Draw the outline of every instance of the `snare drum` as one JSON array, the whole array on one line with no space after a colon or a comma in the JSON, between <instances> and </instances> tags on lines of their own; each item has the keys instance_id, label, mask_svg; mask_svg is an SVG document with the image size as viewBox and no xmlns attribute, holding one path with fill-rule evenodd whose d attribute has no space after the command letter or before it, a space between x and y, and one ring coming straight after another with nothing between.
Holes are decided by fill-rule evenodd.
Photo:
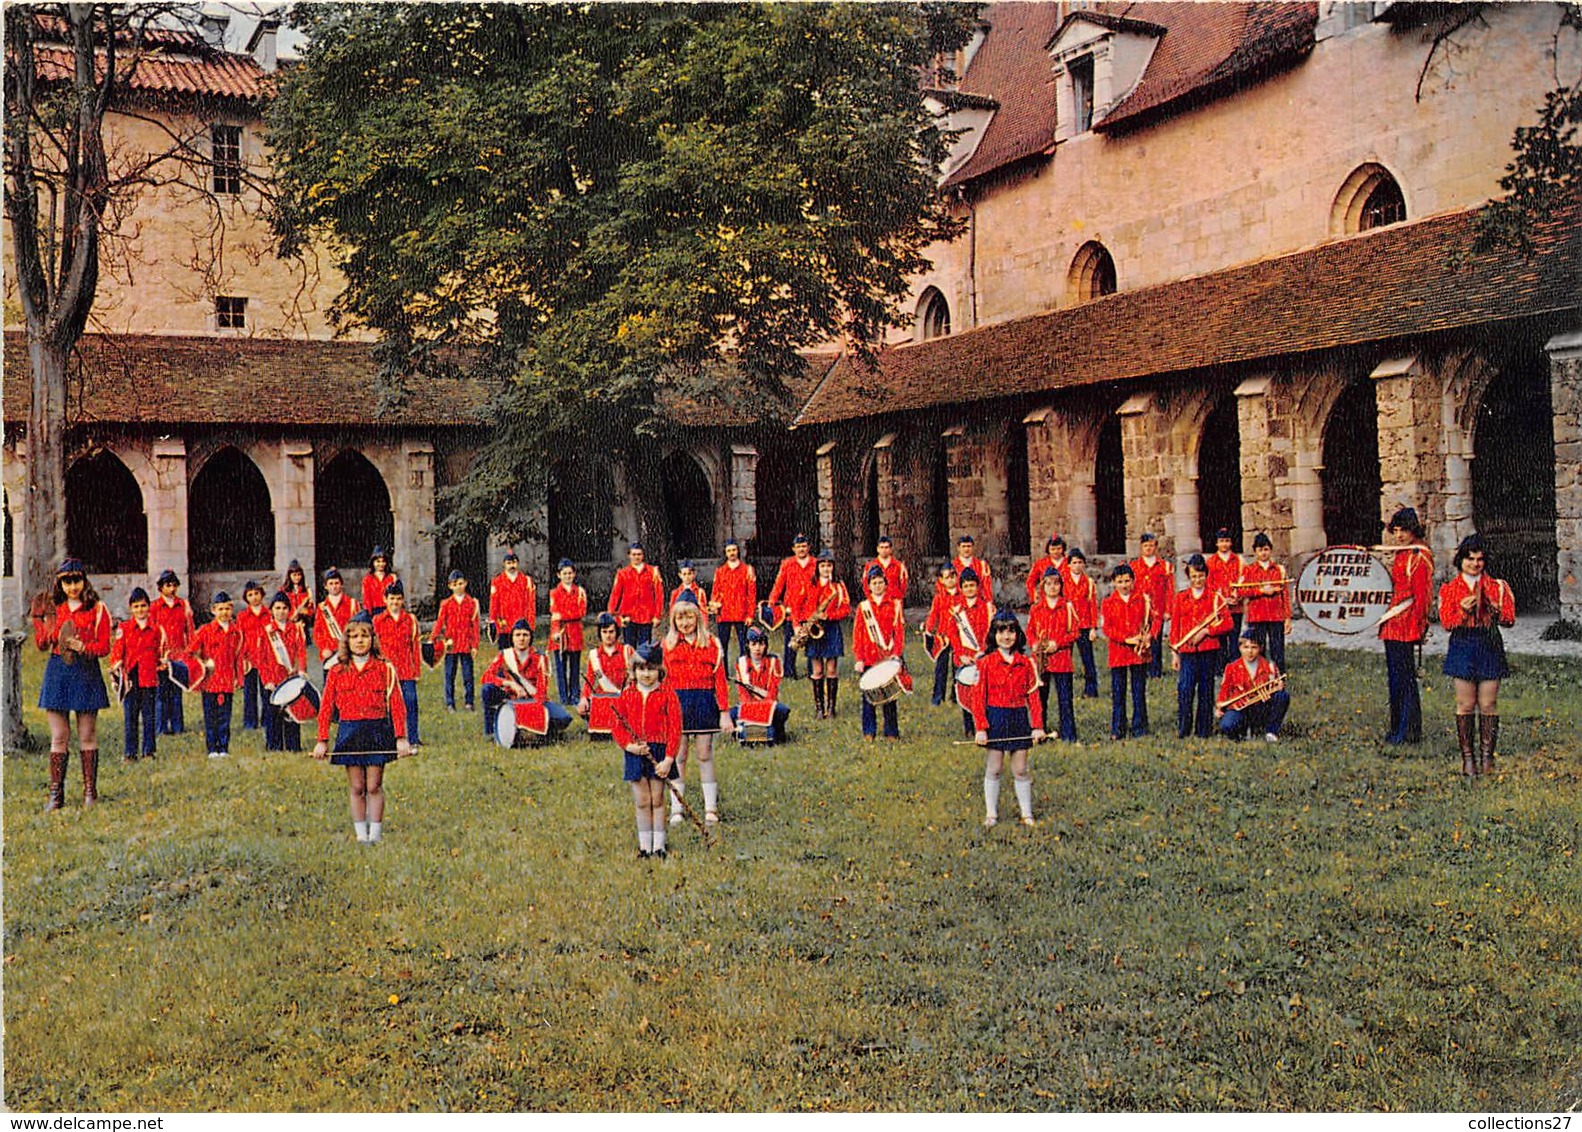
<instances>
[{"instance_id":1,"label":"snare drum","mask_svg":"<svg viewBox=\"0 0 1582 1132\"><path fill-rule=\"evenodd\" d=\"M502 703L496 718L495 735L500 746L508 749L538 746L546 742L549 729L548 706L530 701L519 700Z\"/></svg>"},{"instance_id":2,"label":"snare drum","mask_svg":"<svg viewBox=\"0 0 1582 1132\"><path fill-rule=\"evenodd\" d=\"M270 702L297 723L302 724L316 719L320 705L320 696L318 691L304 676L298 675L283 681L270 696Z\"/></svg>"},{"instance_id":3,"label":"snare drum","mask_svg":"<svg viewBox=\"0 0 1582 1132\"><path fill-rule=\"evenodd\" d=\"M868 704L880 706L897 701L905 691L902 679L903 667L900 659L892 657L879 662L867 668L859 677L859 690Z\"/></svg>"},{"instance_id":4,"label":"snare drum","mask_svg":"<svg viewBox=\"0 0 1582 1132\"><path fill-rule=\"evenodd\" d=\"M971 711L971 697L976 694L976 689L979 683L979 672L977 666L971 662L955 670L955 683L957 704L964 710Z\"/></svg>"}]
</instances>

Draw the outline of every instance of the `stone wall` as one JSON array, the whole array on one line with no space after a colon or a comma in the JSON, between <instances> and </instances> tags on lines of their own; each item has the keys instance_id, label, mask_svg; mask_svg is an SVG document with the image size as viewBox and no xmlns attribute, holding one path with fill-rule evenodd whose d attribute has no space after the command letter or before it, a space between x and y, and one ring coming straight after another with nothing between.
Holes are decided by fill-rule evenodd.
<instances>
[{"instance_id":1,"label":"stone wall","mask_svg":"<svg viewBox=\"0 0 1582 1132\"><path fill-rule=\"evenodd\" d=\"M1556 509L1560 611L1563 618L1582 622L1582 331L1554 336L1546 345L1551 364L1551 393L1554 418Z\"/></svg>"}]
</instances>

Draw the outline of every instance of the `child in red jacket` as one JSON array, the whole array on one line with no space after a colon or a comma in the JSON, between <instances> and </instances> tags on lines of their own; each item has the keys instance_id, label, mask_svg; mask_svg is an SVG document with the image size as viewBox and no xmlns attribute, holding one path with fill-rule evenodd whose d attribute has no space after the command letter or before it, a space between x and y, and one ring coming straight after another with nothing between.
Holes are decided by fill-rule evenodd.
<instances>
[{"instance_id":1,"label":"child in red jacket","mask_svg":"<svg viewBox=\"0 0 1582 1132\"><path fill-rule=\"evenodd\" d=\"M126 690L122 700L124 713L124 761L135 761L139 756L138 732L141 724L141 757L154 758L156 751L156 729L155 706L160 674L165 665L162 629L152 621L150 597L142 587L135 587L130 594L130 618L117 629L110 653L111 670Z\"/></svg>"},{"instance_id":2,"label":"child in red jacket","mask_svg":"<svg viewBox=\"0 0 1582 1132\"><path fill-rule=\"evenodd\" d=\"M210 602L213 619L198 630L191 643L190 652L204 662L206 672L201 694L209 759L229 756L232 713L236 690L242 682L244 642L242 632L233 619L234 605L228 593L219 590Z\"/></svg>"},{"instance_id":3,"label":"child in red jacket","mask_svg":"<svg viewBox=\"0 0 1582 1132\"><path fill-rule=\"evenodd\" d=\"M662 685L664 674L661 645L645 643L636 647L633 662L633 683L625 688L615 705L612 737L625 753L623 779L632 785L640 858L666 857L665 794L673 778L677 777L676 755L682 740L682 707L674 691Z\"/></svg>"}]
</instances>

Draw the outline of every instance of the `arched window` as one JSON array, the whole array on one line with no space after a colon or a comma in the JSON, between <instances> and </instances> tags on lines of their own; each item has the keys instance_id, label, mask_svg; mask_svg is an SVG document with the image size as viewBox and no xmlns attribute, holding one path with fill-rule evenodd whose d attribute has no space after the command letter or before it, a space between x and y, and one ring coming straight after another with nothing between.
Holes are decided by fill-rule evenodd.
<instances>
[{"instance_id":1,"label":"arched window","mask_svg":"<svg viewBox=\"0 0 1582 1132\"><path fill-rule=\"evenodd\" d=\"M708 556L713 553L715 529L713 502L707 479L696 460L683 450L677 450L664 459L660 467L661 491L671 537L672 551L678 559Z\"/></svg>"},{"instance_id":2,"label":"arched window","mask_svg":"<svg viewBox=\"0 0 1582 1132\"><path fill-rule=\"evenodd\" d=\"M917 323L919 340L927 340L947 336L951 333L951 321L948 303L944 296L937 288L929 287L924 292L919 302Z\"/></svg>"},{"instance_id":3,"label":"arched window","mask_svg":"<svg viewBox=\"0 0 1582 1132\"><path fill-rule=\"evenodd\" d=\"M1379 164L1367 163L1353 171L1343 184L1332 205L1331 230L1333 235L1349 235L1404 221L1406 217L1406 206L1403 193L1396 179Z\"/></svg>"},{"instance_id":4,"label":"arched window","mask_svg":"<svg viewBox=\"0 0 1582 1132\"><path fill-rule=\"evenodd\" d=\"M613 516L614 496L608 470L592 460L568 460L554 466L551 474L548 495L548 526L549 554L553 563L568 557L580 564L595 561L603 562L610 559L614 537Z\"/></svg>"},{"instance_id":5,"label":"arched window","mask_svg":"<svg viewBox=\"0 0 1582 1132\"><path fill-rule=\"evenodd\" d=\"M1101 428L1098 440L1095 467L1096 554L1124 554L1126 550L1126 525L1124 467L1120 415L1111 413Z\"/></svg>"},{"instance_id":6,"label":"arched window","mask_svg":"<svg viewBox=\"0 0 1582 1132\"><path fill-rule=\"evenodd\" d=\"M141 490L134 476L122 461L106 449L72 462L66 473L66 520L68 553L82 561L89 574L139 574L148 572L148 529Z\"/></svg>"},{"instance_id":7,"label":"arched window","mask_svg":"<svg viewBox=\"0 0 1582 1132\"><path fill-rule=\"evenodd\" d=\"M1085 302L1117 292L1117 275L1113 258L1103 245L1095 241L1090 241L1081 247L1074 258L1068 276L1068 298L1073 304Z\"/></svg>"},{"instance_id":8,"label":"arched window","mask_svg":"<svg viewBox=\"0 0 1582 1132\"><path fill-rule=\"evenodd\" d=\"M270 493L261 471L249 457L234 447L225 446L209 458L194 477L189 488L188 507L189 565L194 573L226 571L273 571L275 563L275 526Z\"/></svg>"},{"instance_id":9,"label":"arched window","mask_svg":"<svg viewBox=\"0 0 1582 1132\"><path fill-rule=\"evenodd\" d=\"M1203 428L1198 457L1199 525L1203 548L1211 552L1215 547L1215 532L1221 528L1229 528L1235 549L1241 549L1242 527L1241 455L1237 398L1226 395L1208 416Z\"/></svg>"},{"instance_id":10,"label":"arched window","mask_svg":"<svg viewBox=\"0 0 1582 1132\"><path fill-rule=\"evenodd\" d=\"M1370 379L1350 384L1337 399L1326 423L1323 436L1321 486L1325 537L1330 544L1371 545L1381 539L1381 504L1382 482L1379 461L1376 386Z\"/></svg>"},{"instance_id":11,"label":"arched window","mask_svg":"<svg viewBox=\"0 0 1582 1132\"><path fill-rule=\"evenodd\" d=\"M393 517L389 492L381 475L371 462L359 452L347 448L317 469L315 477L315 561L320 572L330 567L365 570L374 546L382 546L391 552L393 562L398 572L404 565L393 547Z\"/></svg>"}]
</instances>

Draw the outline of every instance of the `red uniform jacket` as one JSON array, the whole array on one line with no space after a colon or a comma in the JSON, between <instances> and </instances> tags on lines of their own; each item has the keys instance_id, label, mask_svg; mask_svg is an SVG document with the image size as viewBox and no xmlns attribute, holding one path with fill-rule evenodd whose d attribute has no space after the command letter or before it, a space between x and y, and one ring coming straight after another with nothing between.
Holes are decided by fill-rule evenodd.
<instances>
[{"instance_id":1,"label":"red uniform jacket","mask_svg":"<svg viewBox=\"0 0 1582 1132\"><path fill-rule=\"evenodd\" d=\"M925 631L942 636L948 636L948 624L954 605L962 599L959 591L949 591L936 582L935 589L929 613L923 625Z\"/></svg>"},{"instance_id":2,"label":"red uniform jacket","mask_svg":"<svg viewBox=\"0 0 1582 1132\"><path fill-rule=\"evenodd\" d=\"M952 560L952 567L956 571L958 578L964 569L972 568L979 579L980 591L982 597L992 600L993 595L992 576L992 571L988 562L980 557L974 557L970 563L964 561L958 556Z\"/></svg>"},{"instance_id":3,"label":"red uniform jacket","mask_svg":"<svg viewBox=\"0 0 1582 1132\"><path fill-rule=\"evenodd\" d=\"M1216 552L1205 555L1208 576L1207 581L1208 589L1220 593L1236 607L1237 596L1231 587L1232 583L1240 579L1243 567L1243 561L1240 555L1233 551L1224 559Z\"/></svg>"},{"instance_id":4,"label":"red uniform jacket","mask_svg":"<svg viewBox=\"0 0 1582 1132\"><path fill-rule=\"evenodd\" d=\"M579 585L573 584L570 588L558 583L550 592L549 603L551 618L550 638L547 646L550 651L564 651L579 652L584 648L583 623L588 611L588 599L585 589ZM564 638L563 642L557 639L557 632Z\"/></svg>"},{"instance_id":5,"label":"red uniform jacket","mask_svg":"<svg viewBox=\"0 0 1582 1132\"><path fill-rule=\"evenodd\" d=\"M1076 609L1079 620L1079 628L1084 630L1096 628L1099 622L1099 600L1097 587L1093 579L1086 574L1079 576L1068 570L1064 585L1064 594Z\"/></svg>"},{"instance_id":6,"label":"red uniform jacket","mask_svg":"<svg viewBox=\"0 0 1582 1132\"><path fill-rule=\"evenodd\" d=\"M1225 667L1221 687L1217 699L1217 706L1221 707L1235 697L1276 679L1279 675L1278 669L1268 658L1259 657L1257 675L1255 677L1245 660L1239 658Z\"/></svg>"},{"instance_id":7,"label":"red uniform jacket","mask_svg":"<svg viewBox=\"0 0 1582 1132\"><path fill-rule=\"evenodd\" d=\"M135 618L126 620L115 633L109 657L112 668L119 667L124 671L126 679L137 687L149 688L158 686L159 664L165 655L164 634L151 617L140 627Z\"/></svg>"},{"instance_id":8,"label":"red uniform jacket","mask_svg":"<svg viewBox=\"0 0 1582 1132\"><path fill-rule=\"evenodd\" d=\"M609 652L601 645L596 645L589 651L584 668L584 695L618 693L629 681L633 651L631 647L619 642Z\"/></svg>"},{"instance_id":9,"label":"red uniform jacket","mask_svg":"<svg viewBox=\"0 0 1582 1132\"><path fill-rule=\"evenodd\" d=\"M901 602L886 595L886 599L877 604L870 599L860 603L854 620L853 633L853 654L856 661L867 667L889 658L902 656L904 646L904 622ZM879 637L873 635L876 627Z\"/></svg>"},{"instance_id":10,"label":"red uniform jacket","mask_svg":"<svg viewBox=\"0 0 1582 1132\"><path fill-rule=\"evenodd\" d=\"M663 580L657 568L645 562L639 569L628 565L617 570L607 606L608 611L626 620L622 623L647 624L655 622L664 612L664 597Z\"/></svg>"},{"instance_id":11,"label":"red uniform jacket","mask_svg":"<svg viewBox=\"0 0 1582 1132\"><path fill-rule=\"evenodd\" d=\"M1285 583L1287 577L1283 566L1271 561L1266 568L1253 558L1245 563L1239 580L1243 583L1274 583L1279 587L1274 594L1266 595L1257 590L1241 589L1238 594L1247 602L1247 619L1249 623L1262 622L1285 622L1291 619L1290 589Z\"/></svg>"},{"instance_id":12,"label":"red uniform jacket","mask_svg":"<svg viewBox=\"0 0 1582 1132\"><path fill-rule=\"evenodd\" d=\"M485 670L482 677L483 683L503 686L508 680L520 685L527 693L526 699L539 704L547 702L548 687L542 654L530 646L524 653L509 646L498 654Z\"/></svg>"},{"instance_id":13,"label":"red uniform jacket","mask_svg":"<svg viewBox=\"0 0 1582 1132\"><path fill-rule=\"evenodd\" d=\"M1190 589L1179 590L1174 596L1171 608L1172 633L1176 635L1170 646L1178 652L1193 653L1216 651L1220 646L1219 637L1234 630L1228 607L1210 626L1208 632L1197 644L1187 647L1180 642L1210 616L1218 595L1212 586L1205 586L1201 596L1194 596Z\"/></svg>"},{"instance_id":14,"label":"red uniform jacket","mask_svg":"<svg viewBox=\"0 0 1582 1132\"><path fill-rule=\"evenodd\" d=\"M712 597L720 606L717 616L718 621L747 623L753 620L757 598L756 577L751 565L739 561L735 567L723 563L716 571L712 581Z\"/></svg>"},{"instance_id":15,"label":"red uniform jacket","mask_svg":"<svg viewBox=\"0 0 1582 1132\"><path fill-rule=\"evenodd\" d=\"M1080 616L1072 603L1062 596L1052 607L1047 597L1041 596L1031 609L1027 626L1028 639L1033 644L1047 641L1054 645L1054 650L1042 653L1042 671L1046 673L1069 673L1074 671L1071 649L1080 629Z\"/></svg>"},{"instance_id":16,"label":"red uniform jacket","mask_svg":"<svg viewBox=\"0 0 1582 1132\"><path fill-rule=\"evenodd\" d=\"M291 617L297 618L305 609L310 618L315 614L315 603L311 590L305 588L297 591L281 589L287 596Z\"/></svg>"},{"instance_id":17,"label":"red uniform jacket","mask_svg":"<svg viewBox=\"0 0 1582 1132\"><path fill-rule=\"evenodd\" d=\"M525 619L531 628L536 629L536 587L527 572L519 571L513 581L503 570L491 583L490 593L489 616L499 635L508 639L513 625L520 619Z\"/></svg>"},{"instance_id":18,"label":"red uniform jacket","mask_svg":"<svg viewBox=\"0 0 1582 1132\"><path fill-rule=\"evenodd\" d=\"M256 614L251 607L243 604L235 616L234 621L243 634L243 668L244 674L254 666L252 662L253 646L261 636L267 623L273 619L267 605L261 605Z\"/></svg>"},{"instance_id":19,"label":"red uniform jacket","mask_svg":"<svg viewBox=\"0 0 1582 1132\"><path fill-rule=\"evenodd\" d=\"M979 595L970 606L963 597L954 602L945 621L945 633L951 643L953 664L958 668L972 661L985 650L992 650L995 646L989 635L988 627L995 610L993 603ZM965 617L976 640L977 648L972 648L963 639L961 621Z\"/></svg>"},{"instance_id":20,"label":"red uniform jacket","mask_svg":"<svg viewBox=\"0 0 1582 1132\"><path fill-rule=\"evenodd\" d=\"M800 600L803 591L812 584L817 575L817 560L810 555L801 561L793 555L782 560L768 600L773 604L782 604L789 609Z\"/></svg>"},{"instance_id":21,"label":"red uniform jacket","mask_svg":"<svg viewBox=\"0 0 1582 1132\"><path fill-rule=\"evenodd\" d=\"M1059 570L1064 584L1069 573L1066 567L1066 559L1064 555L1057 558L1053 556L1046 556L1039 559L1033 564L1028 577L1027 586L1029 605L1036 605L1041 595L1042 580L1048 568L1053 567Z\"/></svg>"},{"instance_id":22,"label":"red uniform jacket","mask_svg":"<svg viewBox=\"0 0 1582 1132\"><path fill-rule=\"evenodd\" d=\"M362 607L369 610L382 609L385 605L385 590L398 576L387 572L382 579L371 570L362 577Z\"/></svg>"},{"instance_id":23,"label":"red uniform jacket","mask_svg":"<svg viewBox=\"0 0 1582 1132\"><path fill-rule=\"evenodd\" d=\"M1158 633L1160 626L1160 614L1153 604L1151 596L1137 593L1135 589L1129 598L1124 598L1118 593L1111 593L1104 600L1101 608L1103 632L1108 642L1108 665L1112 668L1135 666L1146 662L1126 641L1144 633L1151 637Z\"/></svg>"},{"instance_id":24,"label":"red uniform jacket","mask_svg":"<svg viewBox=\"0 0 1582 1132\"><path fill-rule=\"evenodd\" d=\"M1163 620L1169 616L1169 609L1174 589L1174 568L1168 560L1158 556L1150 566L1141 556L1130 563L1135 577L1134 593L1147 594L1150 598L1161 629ZM1160 632L1156 629L1155 636Z\"/></svg>"},{"instance_id":25,"label":"red uniform jacket","mask_svg":"<svg viewBox=\"0 0 1582 1132\"><path fill-rule=\"evenodd\" d=\"M283 627L271 619L253 646L249 659L266 687L273 688L292 676L305 673L307 665L307 648L305 632L300 622L288 619Z\"/></svg>"},{"instance_id":26,"label":"red uniform jacket","mask_svg":"<svg viewBox=\"0 0 1582 1132\"><path fill-rule=\"evenodd\" d=\"M394 667L384 660L369 657L360 669L355 658L347 664L334 666L327 672L318 718L318 740L327 743L332 719L351 721L390 718L397 739L407 738L405 706Z\"/></svg>"},{"instance_id":27,"label":"red uniform jacket","mask_svg":"<svg viewBox=\"0 0 1582 1132\"><path fill-rule=\"evenodd\" d=\"M190 604L178 596L169 603L161 593L152 601L151 616L165 634L167 648L172 655L184 652L187 643L196 630Z\"/></svg>"},{"instance_id":28,"label":"red uniform jacket","mask_svg":"<svg viewBox=\"0 0 1582 1132\"><path fill-rule=\"evenodd\" d=\"M861 588L865 597L871 596L868 591L868 576L873 567L879 567L887 579L886 600L893 599L900 601L904 605L909 585L909 573L904 563L892 556L888 564L883 563L876 557L863 566L860 576L862 580Z\"/></svg>"},{"instance_id":29,"label":"red uniform jacket","mask_svg":"<svg viewBox=\"0 0 1582 1132\"><path fill-rule=\"evenodd\" d=\"M317 604L318 616L314 625L313 639L322 659L327 659L335 654L344 635L344 628L359 609L357 601L343 593L338 604L332 605L328 598Z\"/></svg>"},{"instance_id":30,"label":"red uniform jacket","mask_svg":"<svg viewBox=\"0 0 1582 1132\"><path fill-rule=\"evenodd\" d=\"M717 638L704 633L705 641L703 645L695 645L685 639L678 639L672 647L668 635L664 644L665 684L675 690L714 690L718 710L725 711L729 709L729 699L727 675L723 665L723 653Z\"/></svg>"},{"instance_id":31,"label":"red uniform jacket","mask_svg":"<svg viewBox=\"0 0 1582 1132\"><path fill-rule=\"evenodd\" d=\"M1042 706L1038 692L1040 680L1032 662L1024 654L1012 653L1009 660L996 648L978 662L979 680L977 694L970 698L975 727L983 732L988 730L987 707L1006 708L1026 707L1031 728L1043 729Z\"/></svg>"},{"instance_id":32,"label":"red uniform jacket","mask_svg":"<svg viewBox=\"0 0 1582 1132\"><path fill-rule=\"evenodd\" d=\"M682 736L682 713L680 703L673 690L663 683L645 695L635 683L627 687L615 704L616 714L611 735L615 742L622 747L634 742L663 744L667 756L673 757L678 753Z\"/></svg>"},{"instance_id":33,"label":"red uniform jacket","mask_svg":"<svg viewBox=\"0 0 1582 1132\"><path fill-rule=\"evenodd\" d=\"M1447 631L1462 628L1489 628L1495 623L1508 627L1515 624L1514 596L1511 588L1506 582L1483 575L1478 580L1483 592L1486 611L1481 621L1477 617L1477 610L1463 611L1460 607L1461 600L1477 592L1473 586L1469 586L1464 575L1459 573L1440 588L1439 613L1441 624Z\"/></svg>"},{"instance_id":34,"label":"red uniform jacket","mask_svg":"<svg viewBox=\"0 0 1582 1132\"><path fill-rule=\"evenodd\" d=\"M205 693L222 693L233 692L240 685L243 673L242 660L244 641L242 632L233 620L229 627L222 627L218 621L211 621L200 627L188 646L189 652L212 664L202 686Z\"/></svg>"},{"instance_id":35,"label":"red uniform jacket","mask_svg":"<svg viewBox=\"0 0 1582 1132\"><path fill-rule=\"evenodd\" d=\"M783 664L778 656L766 654L762 662L754 664L749 653L739 656L736 665L737 696L738 706L758 702L774 702L778 700L778 695L783 677ZM745 685L750 685L762 692L765 696L758 696Z\"/></svg>"},{"instance_id":36,"label":"red uniform jacket","mask_svg":"<svg viewBox=\"0 0 1582 1132\"><path fill-rule=\"evenodd\" d=\"M1433 569L1433 559L1425 551L1404 551L1394 555L1391 572L1394 587L1391 605L1395 607L1409 600L1412 604L1380 624L1378 632L1381 639L1414 643L1423 640L1426 635L1432 613L1430 605Z\"/></svg>"},{"instance_id":37,"label":"red uniform jacket","mask_svg":"<svg viewBox=\"0 0 1582 1132\"><path fill-rule=\"evenodd\" d=\"M434 634L444 645L444 653L473 653L479 648L481 631L481 608L477 599L469 594L464 594L459 598L454 594L441 601Z\"/></svg>"},{"instance_id":38,"label":"red uniform jacket","mask_svg":"<svg viewBox=\"0 0 1582 1132\"><path fill-rule=\"evenodd\" d=\"M794 623L809 621L822 603L827 601L822 617L825 622L834 623L844 620L851 612L850 598L844 583L836 581L821 583L814 580L801 591L799 599L789 607L788 613Z\"/></svg>"},{"instance_id":39,"label":"red uniform jacket","mask_svg":"<svg viewBox=\"0 0 1582 1132\"><path fill-rule=\"evenodd\" d=\"M373 623L374 631L378 639L382 656L394 666L399 680L418 680L421 669L421 631L416 617L407 611L403 611L399 621L387 611L374 616Z\"/></svg>"}]
</instances>

